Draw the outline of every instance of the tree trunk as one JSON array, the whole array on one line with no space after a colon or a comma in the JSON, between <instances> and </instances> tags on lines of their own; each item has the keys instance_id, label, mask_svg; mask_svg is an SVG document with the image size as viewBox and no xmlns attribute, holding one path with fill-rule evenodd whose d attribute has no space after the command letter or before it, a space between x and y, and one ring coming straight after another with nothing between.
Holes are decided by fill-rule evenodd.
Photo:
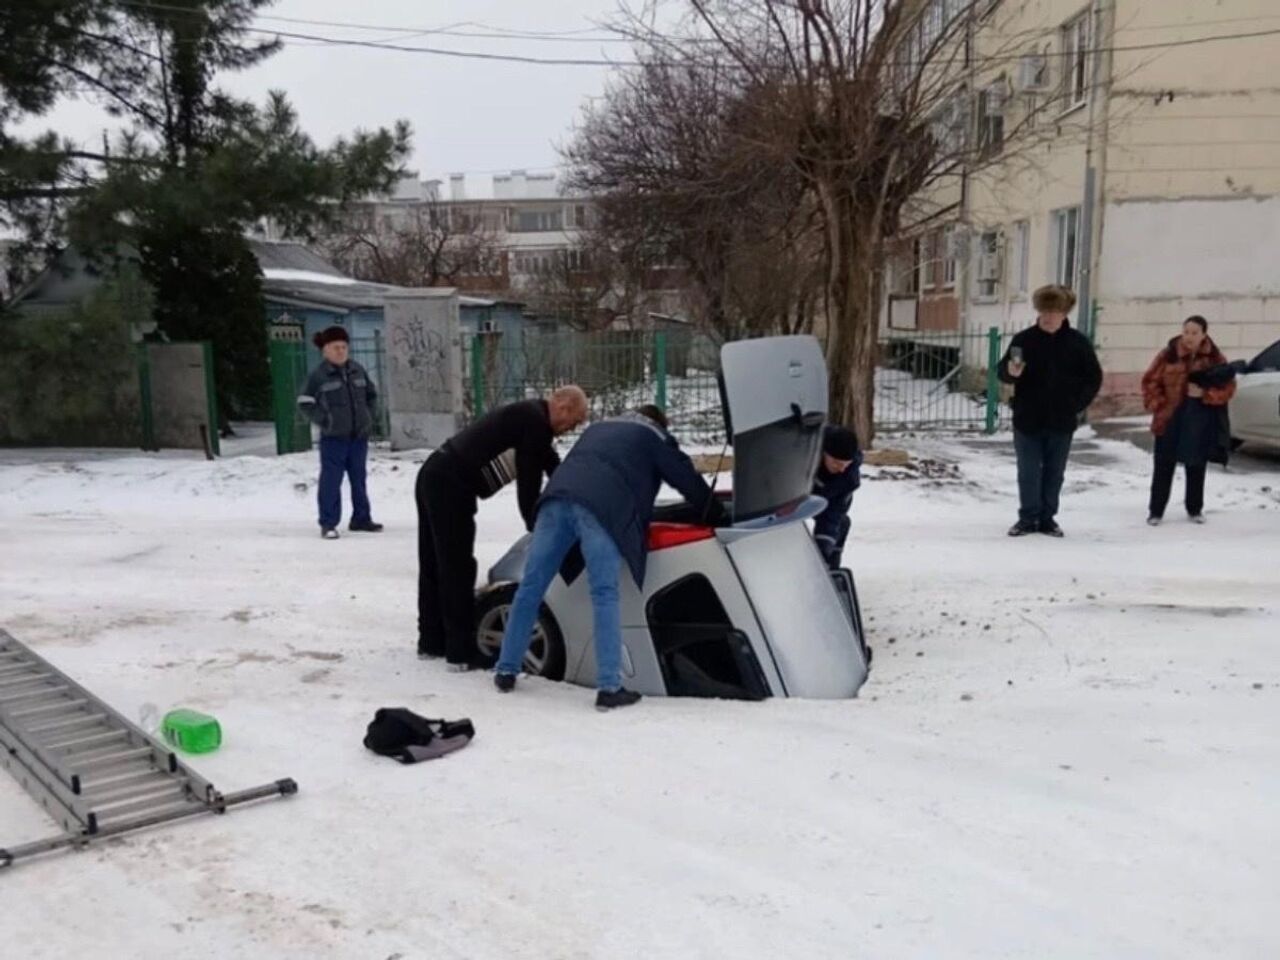
<instances>
[{"instance_id":1,"label":"tree trunk","mask_svg":"<svg viewBox=\"0 0 1280 960\"><path fill-rule=\"evenodd\" d=\"M837 185L823 185L819 188L827 233L828 259L827 272L828 330L826 355L830 390L830 420L853 427L864 447L870 447L874 437L874 378L877 355L879 316L879 286L875 247L874 218L863 216L853 196Z\"/></svg>"}]
</instances>

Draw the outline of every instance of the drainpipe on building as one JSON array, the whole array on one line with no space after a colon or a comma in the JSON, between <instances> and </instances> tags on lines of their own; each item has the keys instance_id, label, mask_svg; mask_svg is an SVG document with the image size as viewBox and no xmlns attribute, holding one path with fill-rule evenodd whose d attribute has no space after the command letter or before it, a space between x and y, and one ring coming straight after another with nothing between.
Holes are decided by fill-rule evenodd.
<instances>
[{"instance_id":1,"label":"drainpipe on building","mask_svg":"<svg viewBox=\"0 0 1280 960\"><path fill-rule=\"evenodd\" d=\"M973 260L972 253L972 226L970 222L969 197L969 172L966 164L961 171L959 214L958 222L964 232L959 246L963 254L963 269L957 269L956 293L959 298L958 311L958 322L962 344L966 342L969 331L970 314L969 310ZM969 74L968 91L971 95L975 88L974 37L974 13L971 9L965 24L964 51ZM967 362L962 350L961 363Z\"/></svg>"},{"instance_id":2,"label":"drainpipe on building","mask_svg":"<svg viewBox=\"0 0 1280 960\"><path fill-rule=\"evenodd\" d=\"M1101 82L1103 74L1102 63L1104 55L1108 56L1108 78L1110 69L1110 56L1103 52L1111 47L1109 30L1105 30L1105 0L1094 0L1091 16L1094 28L1092 45L1095 51L1092 58L1083 198L1080 231L1080 275L1077 322L1090 339L1096 341L1096 315L1093 279L1097 262L1094 243L1095 221L1100 224L1101 216L1095 216L1100 194L1097 158L1095 154L1095 138L1100 142L1096 153L1105 157L1106 131L1099 137L1095 132L1099 114L1099 101L1103 101L1101 107L1102 122L1107 124L1109 117L1109 84L1104 98Z\"/></svg>"}]
</instances>

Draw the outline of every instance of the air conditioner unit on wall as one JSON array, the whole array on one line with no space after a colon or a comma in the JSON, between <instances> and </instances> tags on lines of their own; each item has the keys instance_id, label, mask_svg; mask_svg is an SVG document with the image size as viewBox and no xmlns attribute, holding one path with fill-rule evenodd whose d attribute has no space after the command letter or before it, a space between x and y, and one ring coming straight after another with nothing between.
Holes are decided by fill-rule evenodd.
<instances>
[{"instance_id":1,"label":"air conditioner unit on wall","mask_svg":"<svg viewBox=\"0 0 1280 960\"><path fill-rule=\"evenodd\" d=\"M1049 88L1049 73L1048 58L1044 55L1039 53L1024 56L1020 59L1015 77L1016 91L1025 93L1041 91Z\"/></svg>"}]
</instances>

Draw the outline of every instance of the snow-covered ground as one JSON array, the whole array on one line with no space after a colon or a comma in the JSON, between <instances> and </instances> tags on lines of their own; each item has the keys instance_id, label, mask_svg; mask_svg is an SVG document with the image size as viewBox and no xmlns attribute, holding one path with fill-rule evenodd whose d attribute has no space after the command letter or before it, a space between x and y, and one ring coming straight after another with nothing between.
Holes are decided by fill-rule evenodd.
<instances>
[{"instance_id":1,"label":"snow-covered ground","mask_svg":"<svg viewBox=\"0 0 1280 960\"><path fill-rule=\"evenodd\" d=\"M920 467L871 469L856 499L851 554L876 653L871 680L855 702L649 700L619 714L597 715L586 690L530 680L511 696L496 695L485 674L453 675L414 658L415 531L411 489L418 456L379 454L371 468L375 513L388 532L323 542L315 535L313 457L225 459L0 456L0 624L128 714L148 702L208 709L224 723L224 748L194 765L225 791L294 776L300 795L0 871L0 956L16 958L714 958L1266 958L1280 955L1275 909L1280 883L1280 657L1280 475L1210 473L1208 525L1191 526L1174 509L1161 529L1143 525L1148 460L1126 443L1083 438L1069 472L1061 519L1068 539L1004 537L1015 510L1009 441L929 439L884 440L910 450ZM446 759L405 768L363 750L364 724L382 704L476 722L475 743ZM14 782L0 773L0 845L38 839L54 831ZM482 507L479 550L483 570L520 528L509 494Z\"/></svg>"}]
</instances>

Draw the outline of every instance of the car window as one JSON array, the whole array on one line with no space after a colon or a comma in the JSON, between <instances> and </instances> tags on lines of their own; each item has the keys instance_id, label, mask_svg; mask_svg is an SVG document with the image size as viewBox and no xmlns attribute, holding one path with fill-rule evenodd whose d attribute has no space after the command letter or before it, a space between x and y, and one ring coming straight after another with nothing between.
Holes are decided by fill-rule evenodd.
<instances>
[{"instance_id":1,"label":"car window","mask_svg":"<svg viewBox=\"0 0 1280 960\"><path fill-rule=\"evenodd\" d=\"M1251 372L1280 370L1280 341L1277 341L1257 356L1250 364L1249 368Z\"/></svg>"}]
</instances>

